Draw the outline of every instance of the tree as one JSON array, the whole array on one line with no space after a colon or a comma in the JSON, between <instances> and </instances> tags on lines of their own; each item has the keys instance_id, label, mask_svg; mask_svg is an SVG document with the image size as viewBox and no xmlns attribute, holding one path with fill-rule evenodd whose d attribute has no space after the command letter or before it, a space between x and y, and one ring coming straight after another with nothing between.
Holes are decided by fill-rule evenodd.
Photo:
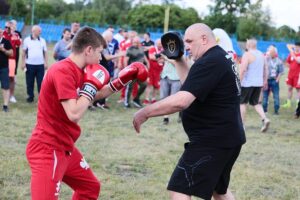
<instances>
[{"instance_id":1,"label":"tree","mask_svg":"<svg viewBox=\"0 0 300 200\"><path fill-rule=\"evenodd\" d=\"M237 28L237 33L239 40L244 40L250 37L255 37L259 36L265 39L269 39L274 37L275 33L272 33L273 30L272 25L269 9L263 10L262 9L262 0L259 0L254 4L249 5L248 12L242 14L242 17L239 18Z\"/></svg>"},{"instance_id":2,"label":"tree","mask_svg":"<svg viewBox=\"0 0 300 200\"><path fill-rule=\"evenodd\" d=\"M237 28L238 17L242 14L246 12L250 4L250 0L213 0L214 4L214 6L209 6L210 13L209 15L205 17L204 22L213 28L221 28L225 30L227 32L231 34L235 33Z\"/></svg>"},{"instance_id":3,"label":"tree","mask_svg":"<svg viewBox=\"0 0 300 200\"><path fill-rule=\"evenodd\" d=\"M5 0L0 0L0 6L1 4L0 11L0 15L7 15L9 12L9 5L7 1Z\"/></svg>"},{"instance_id":4,"label":"tree","mask_svg":"<svg viewBox=\"0 0 300 200\"><path fill-rule=\"evenodd\" d=\"M131 26L138 30L146 31L145 30L150 27L162 28L164 21L165 5L161 6L162 5L138 5L131 10L128 14L128 21ZM176 5L172 4L170 7L170 12L169 29L179 29L183 30L184 29L193 23L200 22L201 20L198 15L197 11L193 8L183 9Z\"/></svg>"},{"instance_id":5,"label":"tree","mask_svg":"<svg viewBox=\"0 0 300 200\"><path fill-rule=\"evenodd\" d=\"M282 25L284 26L279 27L277 31L276 32L277 34L276 35L278 39L287 40L285 41L292 39L297 39L297 35L296 31L292 28L286 25Z\"/></svg>"},{"instance_id":6,"label":"tree","mask_svg":"<svg viewBox=\"0 0 300 200\"><path fill-rule=\"evenodd\" d=\"M29 6L25 6L29 4L28 0L9 0L8 2L10 6L9 13L9 15L16 17L22 17L29 20L30 18L30 8Z\"/></svg>"}]
</instances>

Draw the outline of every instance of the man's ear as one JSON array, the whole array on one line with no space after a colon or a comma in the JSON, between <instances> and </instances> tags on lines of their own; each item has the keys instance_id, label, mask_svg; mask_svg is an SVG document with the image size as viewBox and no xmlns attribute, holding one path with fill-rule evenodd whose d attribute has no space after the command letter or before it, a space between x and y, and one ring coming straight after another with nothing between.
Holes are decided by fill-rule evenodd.
<instances>
[{"instance_id":1,"label":"man's ear","mask_svg":"<svg viewBox=\"0 0 300 200\"><path fill-rule=\"evenodd\" d=\"M208 43L208 37L205 35L200 36L202 37L202 44L205 45Z\"/></svg>"},{"instance_id":2,"label":"man's ear","mask_svg":"<svg viewBox=\"0 0 300 200\"><path fill-rule=\"evenodd\" d=\"M87 46L84 50L85 54L87 55L91 53L93 49L92 46Z\"/></svg>"}]
</instances>

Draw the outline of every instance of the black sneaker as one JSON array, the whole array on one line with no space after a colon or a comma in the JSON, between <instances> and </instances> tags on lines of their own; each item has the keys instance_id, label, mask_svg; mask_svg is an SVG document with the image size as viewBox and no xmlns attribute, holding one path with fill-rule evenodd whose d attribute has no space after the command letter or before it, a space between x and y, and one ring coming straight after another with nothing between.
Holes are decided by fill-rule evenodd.
<instances>
[{"instance_id":1,"label":"black sneaker","mask_svg":"<svg viewBox=\"0 0 300 200\"><path fill-rule=\"evenodd\" d=\"M280 112L276 111L275 110L274 115L279 115L279 113Z\"/></svg>"},{"instance_id":2,"label":"black sneaker","mask_svg":"<svg viewBox=\"0 0 300 200\"><path fill-rule=\"evenodd\" d=\"M96 107L92 106L88 106L88 110L92 111L96 111Z\"/></svg>"},{"instance_id":3,"label":"black sneaker","mask_svg":"<svg viewBox=\"0 0 300 200\"><path fill-rule=\"evenodd\" d=\"M166 125L170 124L169 123L169 118L164 118L163 120L163 124Z\"/></svg>"},{"instance_id":4,"label":"black sneaker","mask_svg":"<svg viewBox=\"0 0 300 200\"><path fill-rule=\"evenodd\" d=\"M5 112L9 112L9 109L7 105L3 105L3 107L2 111Z\"/></svg>"},{"instance_id":5,"label":"black sneaker","mask_svg":"<svg viewBox=\"0 0 300 200\"><path fill-rule=\"evenodd\" d=\"M31 103L35 100L31 97L29 97L26 99L27 103Z\"/></svg>"},{"instance_id":6,"label":"black sneaker","mask_svg":"<svg viewBox=\"0 0 300 200\"><path fill-rule=\"evenodd\" d=\"M134 99L132 103L133 103L133 105L137 108L141 108L142 106L139 99Z\"/></svg>"}]
</instances>

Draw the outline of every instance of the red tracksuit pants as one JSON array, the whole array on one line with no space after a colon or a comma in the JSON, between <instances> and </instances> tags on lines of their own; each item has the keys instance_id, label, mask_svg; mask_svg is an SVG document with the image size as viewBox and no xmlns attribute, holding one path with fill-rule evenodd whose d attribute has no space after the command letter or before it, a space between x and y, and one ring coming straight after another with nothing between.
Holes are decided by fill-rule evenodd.
<instances>
[{"instance_id":1,"label":"red tracksuit pants","mask_svg":"<svg viewBox=\"0 0 300 200\"><path fill-rule=\"evenodd\" d=\"M31 192L32 200L57 200L59 197L61 183L63 182L70 186L74 191L72 200L94 200L98 199L100 191L100 183L95 176L87 163L78 149L75 146L72 154L64 151L57 150L50 145L37 141L30 141L27 146L26 150L26 154L31 170Z\"/></svg>"}]
</instances>

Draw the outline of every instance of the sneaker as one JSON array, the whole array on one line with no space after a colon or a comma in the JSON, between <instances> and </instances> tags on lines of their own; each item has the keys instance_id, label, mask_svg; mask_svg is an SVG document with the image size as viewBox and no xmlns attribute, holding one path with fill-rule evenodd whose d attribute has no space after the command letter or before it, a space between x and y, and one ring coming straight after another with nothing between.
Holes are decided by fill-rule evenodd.
<instances>
[{"instance_id":1,"label":"sneaker","mask_svg":"<svg viewBox=\"0 0 300 200\"><path fill-rule=\"evenodd\" d=\"M147 99L146 98L143 102L144 105L146 105L150 104L150 101Z\"/></svg>"},{"instance_id":2,"label":"sneaker","mask_svg":"<svg viewBox=\"0 0 300 200\"><path fill-rule=\"evenodd\" d=\"M103 104L102 103L102 107L105 109L110 109L110 108L107 103Z\"/></svg>"},{"instance_id":3,"label":"sneaker","mask_svg":"<svg viewBox=\"0 0 300 200\"><path fill-rule=\"evenodd\" d=\"M106 109L104 105L106 104L101 104L98 102L92 106L95 106L93 107L99 108L103 110L107 110Z\"/></svg>"},{"instance_id":4,"label":"sneaker","mask_svg":"<svg viewBox=\"0 0 300 200\"><path fill-rule=\"evenodd\" d=\"M124 101L124 108L126 109L131 108L131 105L129 103L125 103Z\"/></svg>"},{"instance_id":5,"label":"sneaker","mask_svg":"<svg viewBox=\"0 0 300 200\"><path fill-rule=\"evenodd\" d=\"M266 132L268 129L270 124L270 120L267 118L266 118L262 120L262 124L263 124L261 128L261 132Z\"/></svg>"},{"instance_id":6,"label":"sneaker","mask_svg":"<svg viewBox=\"0 0 300 200\"><path fill-rule=\"evenodd\" d=\"M15 97L13 96L10 97L10 102L12 103L16 103L17 101Z\"/></svg>"},{"instance_id":7,"label":"sneaker","mask_svg":"<svg viewBox=\"0 0 300 200\"><path fill-rule=\"evenodd\" d=\"M27 103L31 103L35 100L33 98L29 97L26 99Z\"/></svg>"},{"instance_id":8,"label":"sneaker","mask_svg":"<svg viewBox=\"0 0 300 200\"><path fill-rule=\"evenodd\" d=\"M92 111L96 111L96 107L94 106L88 106L88 110Z\"/></svg>"},{"instance_id":9,"label":"sneaker","mask_svg":"<svg viewBox=\"0 0 300 200\"><path fill-rule=\"evenodd\" d=\"M9 112L9 109L7 105L3 105L3 107L2 111L5 112Z\"/></svg>"},{"instance_id":10,"label":"sneaker","mask_svg":"<svg viewBox=\"0 0 300 200\"><path fill-rule=\"evenodd\" d=\"M278 111L274 111L274 115L279 115L279 112Z\"/></svg>"},{"instance_id":11,"label":"sneaker","mask_svg":"<svg viewBox=\"0 0 300 200\"><path fill-rule=\"evenodd\" d=\"M132 100L134 101L132 102L135 107L137 108L141 108L142 106L139 99L134 99L136 100Z\"/></svg>"},{"instance_id":12,"label":"sneaker","mask_svg":"<svg viewBox=\"0 0 300 200\"><path fill-rule=\"evenodd\" d=\"M163 124L166 125L170 124L169 123L169 118L164 118L163 120Z\"/></svg>"},{"instance_id":13,"label":"sneaker","mask_svg":"<svg viewBox=\"0 0 300 200\"><path fill-rule=\"evenodd\" d=\"M282 105L283 108L290 108L291 106L291 100L288 99L285 104Z\"/></svg>"}]
</instances>

